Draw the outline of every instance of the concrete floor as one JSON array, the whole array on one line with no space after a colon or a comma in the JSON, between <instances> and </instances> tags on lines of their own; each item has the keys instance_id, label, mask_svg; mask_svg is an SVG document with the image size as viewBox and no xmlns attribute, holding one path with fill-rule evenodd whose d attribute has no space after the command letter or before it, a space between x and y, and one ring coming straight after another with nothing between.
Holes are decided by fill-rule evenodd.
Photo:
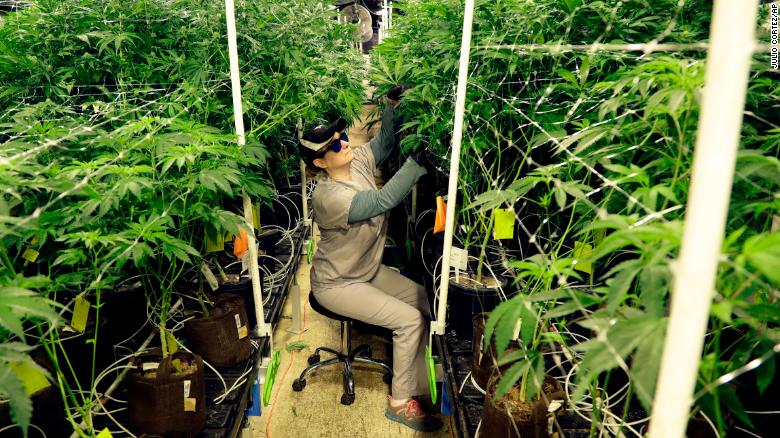
<instances>
[{"instance_id":1,"label":"concrete floor","mask_svg":"<svg viewBox=\"0 0 780 438\"><path fill-rule=\"evenodd\" d=\"M300 392L294 392L291 388L292 383L306 366L308 357L319 345L340 349L339 323L314 312L308 304L310 266L303 257L297 274L297 282L300 286L305 332L298 334L290 333L293 298L288 298L280 320L274 331L274 346L281 350L281 362L271 398L271 405L264 407L262 417L249 417L249 427L243 431L243 438L256 437L288 438L343 437L401 438L419 436L438 438L454 436L451 430L452 418L443 417L445 425L439 432L423 434L385 418L386 398L389 393L389 386L383 383L381 369L356 364L354 374L356 389L356 397L353 405L345 406L339 402L343 391L341 367L333 366L322 369L308 376L306 387ZM385 359L391 347L391 339L371 334L357 334L353 331L353 346L363 342L371 345L375 357ZM379 128L378 124L368 133L360 120L350 132L350 143L355 147L367 143ZM300 342L308 346L300 352L287 353L285 346L290 342ZM330 355L323 353L322 360L328 359Z\"/></svg>"}]
</instances>

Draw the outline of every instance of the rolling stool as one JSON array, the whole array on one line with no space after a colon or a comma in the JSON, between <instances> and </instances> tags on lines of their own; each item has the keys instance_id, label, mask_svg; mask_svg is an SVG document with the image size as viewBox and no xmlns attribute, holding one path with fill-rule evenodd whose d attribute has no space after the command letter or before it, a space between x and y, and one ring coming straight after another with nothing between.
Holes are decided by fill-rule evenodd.
<instances>
[{"instance_id":1,"label":"rolling stool","mask_svg":"<svg viewBox=\"0 0 780 438\"><path fill-rule=\"evenodd\" d=\"M392 380L392 371L388 365L377 359L372 358L370 345L362 344L352 350L350 334L352 319L332 312L319 304L313 292L309 294L309 302L313 310L331 319L340 321L341 331L342 349L346 332L346 354L327 347L318 347L308 359L309 366L302 372L299 378L293 381L292 388L295 392L302 391L306 384L306 377L310 372L323 367L335 364L342 364L344 368L343 372L344 392L341 398L341 403L345 405L353 404L355 397L355 392L352 362L368 363L380 366L386 371L382 378L386 384L390 384ZM337 357L320 362L320 351L331 353Z\"/></svg>"}]
</instances>

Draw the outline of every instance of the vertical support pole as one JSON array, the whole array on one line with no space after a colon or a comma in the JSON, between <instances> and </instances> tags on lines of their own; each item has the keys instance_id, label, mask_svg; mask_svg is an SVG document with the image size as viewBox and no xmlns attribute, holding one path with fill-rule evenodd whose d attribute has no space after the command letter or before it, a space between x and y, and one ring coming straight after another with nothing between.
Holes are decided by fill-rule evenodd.
<instances>
[{"instance_id":1,"label":"vertical support pole","mask_svg":"<svg viewBox=\"0 0 780 438\"><path fill-rule=\"evenodd\" d=\"M389 35L389 30L392 26L393 10L393 6L388 1L388 7L387 11L388 15L388 20L387 27L386 36Z\"/></svg>"},{"instance_id":2,"label":"vertical support pole","mask_svg":"<svg viewBox=\"0 0 780 438\"><path fill-rule=\"evenodd\" d=\"M243 119L242 99L237 44L237 36L235 20L234 0L225 0L230 68L235 125L239 148L243 147L246 143ZM259 273L258 255L254 230L253 206L249 196L244 190L242 194L243 201L244 217L249 231L248 236L250 267L250 275L252 281L256 320L257 320L256 332L257 336L271 336L271 330L264 317L263 310L262 286Z\"/></svg>"},{"instance_id":3,"label":"vertical support pole","mask_svg":"<svg viewBox=\"0 0 780 438\"><path fill-rule=\"evenodd\" d=\"M754 35L757 21L758 0L715 0L704 89L682 245L676 268L670 315L649 431L651 438L684 438L706 331L730 197L744 107L750 63L755 41Z\"/></svg>"},{"instance_id":4,"label":"vertical support pole","mask_svg":"<svg viewBox=\"0 0 780 438\"><path fill-rule=\"evenodd\" d=\"M308 202L307 184L306 171L306 166L304 161L300 160L301 187L302 203L302 218L306 226L310 226L311 220L309 219Z\"/></svg>"},{"instance_id":5,"label":"vertical support pole","mask_svg":"<svg viewBox=\"0 0 780 438\"><path fill-rule=\"evenodd\" d=\"M297 278L298 272L294 273L293 281L288 293L292 300L292 322L291 326L287 331L297 334L303 333L306 329L303 327L301 299L301 290ZM302 217L304 229L311 226L308 217L308 208L306 172L305 162L302 159L300 162L302 205ZM310 229L304 232L311 233Z\"/></svg>"},{"instance_id":6,"label":"vertical support pole","mask_svg":"<svg viewBox=\"0 0 780 438\"><path fill-rule=\"evenodd\" d=\"M449 281L449 274L451 265L450 258L452 243L458 185L458 178L461 146L462 142L466 95L467 87L474 8L474 0L465 0L465 7L460 56L458 81L456 93L456 104L454 118L454 127L453 131L448 190L442 268L437 314L437 319L431 322L431 334L445 335L446 310Z\"/></svg>"}]
</instances>

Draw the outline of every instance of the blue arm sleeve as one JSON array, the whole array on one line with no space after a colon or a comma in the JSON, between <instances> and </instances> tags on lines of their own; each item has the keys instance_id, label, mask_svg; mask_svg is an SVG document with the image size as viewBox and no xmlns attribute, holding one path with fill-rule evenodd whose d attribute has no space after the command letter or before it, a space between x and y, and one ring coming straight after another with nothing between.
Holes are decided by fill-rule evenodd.
<instances>
[{"instance_id":1,"label":"blue arm sleeve","mask_svg":"<svg viewBox=\"0 0 780 438\"><path fill-rule=\"evenodd\" d=\"M370 146L375 158L376 166L379 166L388 156L394 145L395 138L394 119L394 107L387 103L383 111L382 124L379 134L370 141Z\"/></svg>"},{"instance_id":2,"label":"blue arm sleeve","mask_svg":"<svg viewBox=\"0 0 780 438\"><path fill-rule=\"evenodd\" d=\"M369 190L356 193L351 202L348 215L348 223L352 223L362 221L384 213L390 210L401 202L407 195L413 186L426 171L423 167L420 166L412 160L408 159L398 172L386 183L382 189L376 190Z\"/></svg>"}]
</instances>

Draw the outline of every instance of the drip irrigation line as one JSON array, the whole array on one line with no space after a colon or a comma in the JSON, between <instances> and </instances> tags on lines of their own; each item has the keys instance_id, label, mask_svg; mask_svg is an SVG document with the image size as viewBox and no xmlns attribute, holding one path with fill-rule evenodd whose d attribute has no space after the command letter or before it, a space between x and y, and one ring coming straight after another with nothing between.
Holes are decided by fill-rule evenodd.
<instances>
[{"instance_id":1,"label":"drip irrigation line","mask_svg":"<svg viewBox=\"0 0 780 438\"><path fill-rule=\"evenodd\" d=\"M775 354L780 353L780 343L776 343L772 348L757 358L749 361L744 365L730 372L724 374L712 382L706 385L693 395L693 400L697 400L711 391L716 388L731 381L740 376L761 366L765 362L773 357Z\"/></svg>"},{"instance_id":2,"label":"drip irrigation line","mask_svg":"<svg viewBox=\"0 0 780 438\"><path fill-rule=\"evenodd\" d=\"M735 426L735 429L747 434L753 437L760 438L765 438L739 426Z\"/></svg>"},{"instance_id":3,"label":"drip irrigation line","mask_svg":"<svg viewBox=\"0 0 780 438\"><path fill-rule=\"evenodd\" d=\"M157 334L153 332L147 336L147 337L138 349L138 351L132 355L128 356L117 361L110 365L109 368L114 366L129 358L132 360L135 356L140 355L142 351L145 351ZM124 379L127 373L129 368L124 368L120 374L116 378L109 387L103 394L104 397L110 397L119 386ZM90 415L97 411L97 409L103 408L102 402L98 398L98 405L94 406L90 409ZM175 311L183 303L181 299L178 299L171 307L171 312ZM94 398L94 394L96 391L96 383L91 390L91 399ZM78 437L78 433L74 431L70 438L74 438ZM83 419L78 427L82 428L86 426ZM124 430L125 430L121 425L119 426ZM109 415L110 418L114 419Z\"/></svg>"},{"instance_id":4,"label":"drip irrigation line","mask_svg":"<svg viewBox=\"0 0 780 438\"><path fill-rule=\"evenodd\" d=\"M717 438L721 438L720 434L718 429L714 423L703 411L699 411L699 413L705 420L710 426L716 437Z\"/></svg>"},{"instance_id":5,"label":"drip irrigation line","mask_svg":"<svg viewBox=\"0 0 780 438\"><path fill-rule=\"evenodd\" d=\"M41 428L36 425L31 423L29 427L34 429L40 433L42 438L47 438L47 436L43 430ZM12 425L5 426L1 428L0 429L0 433L16 428L20 428L22 427L17 424L10 424Z\"/></svg>"}]
</instances>

